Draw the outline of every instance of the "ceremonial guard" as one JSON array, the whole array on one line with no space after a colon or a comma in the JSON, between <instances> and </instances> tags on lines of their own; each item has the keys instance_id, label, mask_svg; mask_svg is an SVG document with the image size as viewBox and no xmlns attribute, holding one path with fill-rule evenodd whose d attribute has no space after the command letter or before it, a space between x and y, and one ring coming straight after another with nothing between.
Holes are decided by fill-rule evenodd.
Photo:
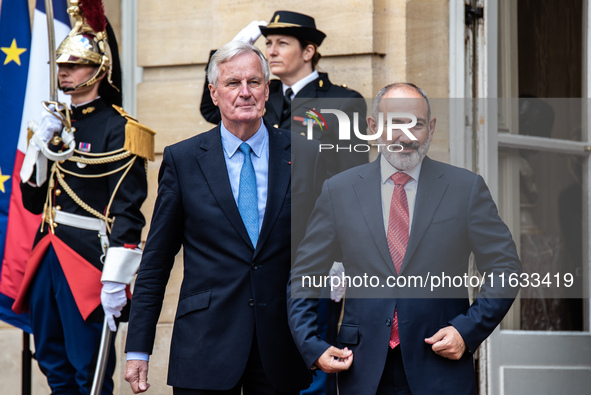
<instances>
[{"instance_id":1,"label":"ceremonial guard","mask_svg":"<svg viewBox=\"0 0 591 395\"><path fill-rule=\"evenodd\" d=\"M21 173L21 188L24 206L33 213L42 214L43 219L27 264L22 287L13 307L14 311L30 310L37 360L54 394L89 394L99 372L95 374L95 366L103 367L105 380L98 387L101 394L112 394L115 359L113 338L103 327L103 322L114 332L128 305L129 285L139 265L141 233L145 221L140 209L147 195L146 164L154 155L154 132L139 123L121 109L120 74L116 42L105 17L102 2L98 0L71 0L68 11L75 21L74 27L56 51L59 89L71 97L71 110L59 102L47 102L39 125L30 127L34 133L30 140ZM106 348L110 353L99 355L99 348Z\"/></svg>"}]
</instances>

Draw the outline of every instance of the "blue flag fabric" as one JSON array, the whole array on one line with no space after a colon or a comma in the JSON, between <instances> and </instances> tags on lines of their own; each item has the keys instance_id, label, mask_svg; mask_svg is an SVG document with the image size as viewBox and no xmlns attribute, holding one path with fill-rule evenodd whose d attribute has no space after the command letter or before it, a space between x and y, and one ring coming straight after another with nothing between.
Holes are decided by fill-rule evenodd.
<instances>
[{"instance_id":1,"label":"blue flag fabric","mask_svg":"<svg viewBox=\"0 0 591 395\"><path fill-rule=\"evenodd\" d=\"M25 96L31 45L31 30L27 0L3 0L0 12L0 134L2 141L0 145L0 257L4 256L8 215L12 186L12 179L20 130L23 106ZM0 319L31 333L28 315L16 315L11 311L12 299L0 294Z\"/></svg>"}]
</instances>

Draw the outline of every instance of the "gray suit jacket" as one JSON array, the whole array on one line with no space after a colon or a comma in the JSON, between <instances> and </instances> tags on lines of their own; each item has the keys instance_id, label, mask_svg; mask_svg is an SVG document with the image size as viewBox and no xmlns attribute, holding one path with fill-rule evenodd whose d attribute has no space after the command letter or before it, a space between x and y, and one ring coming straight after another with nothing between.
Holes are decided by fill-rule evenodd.
<instances>
[{"instance_id":1,"label":"gray suit jacket","mask_svg":"<svg viewBox=\"0 0 591 395\"><path fill-rule=\"evenodd\" d=\"M298 347L309 366L330 346L316 336L315 311L317 303L315 290L301 286L302 275L318 276L326 274L334 256L341 254L347 277L359 280L366 276L368 286L348 286L342 323L338 337L338 346L350 348L355 356L350 370L338 374L340 394L374 394L378 386L386 360L394 310L397 308L402 355L409 384L413 394L475 394L477 390L471 353L467 351L459 361L452 361L436 355L424 340L445 326L453 325L462 336L469 350L474 351L500 322L511 305L518 289L499 287L500 282L484 284L475 302L470 306L466 287L452 287L433 289L408 284L405 288L387 286L387 281L402 277L427 279L431 276L462 276L467 273L470 254L474 253L479 271L495 277L501 274L520 273L521 267L510 232L498 215L496 207L482 178L468 171L425 158L421 168L409 241L401 271L397 277L388 249L382 214L379 160L339 174L326 182L311 217L305 238L298 251L288 292L290 326ZM380 282L378 286L371 286L369 279L376 277Z\"/></svg>"}]
</instances>

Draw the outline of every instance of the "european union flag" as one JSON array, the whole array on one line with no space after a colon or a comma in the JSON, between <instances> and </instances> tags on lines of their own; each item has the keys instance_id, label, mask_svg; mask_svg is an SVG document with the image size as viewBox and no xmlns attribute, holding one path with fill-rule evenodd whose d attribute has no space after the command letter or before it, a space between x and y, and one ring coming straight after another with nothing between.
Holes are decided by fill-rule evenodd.
<instances>
[{"instance_id":1,"label":"european union flag","mask_svg":"<svg viewBox=\"0 0 591 395\"><path fill-rule=\"evenodd\" d=\"M31 36L31 30L27 0L3 0L0 12L0 153L0 258L4 256L8 213L12 188L12 178L14 167L26 88L30 54ZM12 299L0 294L0 319L29 332L28 316L16 315L11 311Z\"/></svg>"}]
</instances>

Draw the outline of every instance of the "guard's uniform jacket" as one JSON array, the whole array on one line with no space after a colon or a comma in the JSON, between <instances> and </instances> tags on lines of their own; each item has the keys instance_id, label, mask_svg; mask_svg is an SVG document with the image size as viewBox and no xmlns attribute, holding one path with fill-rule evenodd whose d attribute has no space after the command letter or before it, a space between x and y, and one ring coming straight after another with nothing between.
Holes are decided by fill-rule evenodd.
<instances>
[{"instance_id":1,"label":"guard's uniform jacket","mask_svg":"<svg viewBox=\"0 0 591 395\"><path fill-rule=\"evenodd\" d=\"M111 247L135 248L141 242L141 231L145 221L140 208L147 194L146 159L153 159L153 132L138 123L121 110L109 107L99 98L85 105L71 109L72 125L75 129L76 151L72 157L61 163L49 162L47 181L38 188L21 182L22 199L26 209L36 214L43 214L43 222L36 236L33 251L28 261L22 286L13 308L17 312L28 309L27 293L35 272L50 243L53 245L77 305L84 319L103 319L100 307L101 277L105 252L102 244L106 240L99 238L101 218ZM76 226L69 226L68 213L85 218L74 218ZM92 230L81 228L87 226Z\"/></svg>"},{"instance_id":2,"label":"guard's uniform jacket","mask_svg":"<svg viewBox=\"0 0 591 395\"><path fill-rule=\"evenodd\" d=\"M331 114L322 114L328 125L313 124L313 138L323 144L339 145L342 149L338 150L338 156L336 149L323 149L322 153L327 155L325 160L328 174L330 176L355 166L368 162L368 154L358 145L368 143L357 138L353 132L353 113L357 112L359 116L359 131L364 134L367 128L366 119L366 106L362 96L356 91L345 87L333 84L329 79L327 73L319 73L319 77L302 88L292 100L292 108L297 103L297 108L291 113L290 118L281 119L284 99L281 80L276 79L270 80L269 97L265 107L265 113L263 117L266 122L275 127L289 130L307 136L307 122L309 118L306 114L307 108L315 108L320 105L343 111L348 115L351 123L351 141L339 141L338 133L339 129L336 116ZM217 124L221 121L219 109L213 104L206 80L204 88L200 109L202 115L209 122ZM311 99L301 101L293 102L297 99Z\"/></svg>"}]
</instances>

